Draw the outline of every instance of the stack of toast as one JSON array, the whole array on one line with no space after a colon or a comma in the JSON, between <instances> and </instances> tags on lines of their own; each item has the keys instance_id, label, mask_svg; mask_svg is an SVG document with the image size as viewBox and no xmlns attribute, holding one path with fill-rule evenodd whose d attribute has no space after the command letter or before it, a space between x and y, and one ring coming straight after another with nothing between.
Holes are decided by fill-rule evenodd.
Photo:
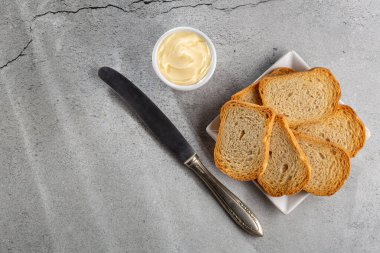
<instances>
[{"instance_id":1,"label":"stack of toast","mask_svg":"<svg viewBox=\"0 0 380 253\"><path fill-rule=\"evenodd\" d=\"M289 68L278 68L257 82L236 93L221 109L221 121L214 153L215 164L223 172L232 178L243 181L257 180L266 193L272 196L279 196L295 194L303 190L316 195L327 196L334 194L341 188L349 176L350 172L350 158L355 156L360 149L364 146L366 138L365 126L351 107L339 103L341 92L339 83L330 71L325 68L318 67L304 72L296 72Z\"/></svg>"}]
</instances>

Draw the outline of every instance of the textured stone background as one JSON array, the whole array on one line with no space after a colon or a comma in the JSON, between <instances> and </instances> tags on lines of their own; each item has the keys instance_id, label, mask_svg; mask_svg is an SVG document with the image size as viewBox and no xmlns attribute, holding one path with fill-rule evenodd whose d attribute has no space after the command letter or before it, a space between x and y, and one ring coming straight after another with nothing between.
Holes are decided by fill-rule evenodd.
<instances>
[{"instance_id":1,"label":"textured stone background","mask_svg":"<svg viewBox=\"0 0 380 253\"><path fill-rule=\"evenodd\" d=\"M0 12L0 252L380 252L380 139L379 135L380 115L379 103L380 89L380 1L300 1L263 0L259 1L168 1L92 1L48 1L2 0ZM352 162L352 171L349 181L340 192L330 198L310 197L288 216L283 215L264 197L252 183L239 183L224 176L212 164L213 141L205 134L205 128L231 94L248 84L282 55L293 48L312 66L325 66L331 69L341 82L344 101L354 107L373 134L367 145ZM125 74L155 101L195 147L211 171L249 205L260 218L265 230L265 238L254 238L244 233L230 220L195 176L172 157L150 136L136 118L96 75L97 68L104 65L111 66ZM205 87L191 92L178 92L170 89L158 80L151 66L151 50L160 35L169 29L186 24L201 29L214 41L219 57L215 75Z\"/></svg>"}]
</instances>

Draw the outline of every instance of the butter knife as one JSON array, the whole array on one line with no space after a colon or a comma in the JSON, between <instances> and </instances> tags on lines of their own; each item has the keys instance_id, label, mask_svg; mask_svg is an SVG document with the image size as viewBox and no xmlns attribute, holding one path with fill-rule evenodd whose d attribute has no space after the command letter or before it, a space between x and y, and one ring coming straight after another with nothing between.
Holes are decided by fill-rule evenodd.
<instances>
[{"instance_id":1,"label":"butter knife","mask_svg":"<svg viewBox=\"0 0 380 253\"><path fill-rule=\"evenodd\" d=\"M215 197L219 203L234 221L245 231L252 235L263 236L263 230L259 221L253 212L235 195L220 182L207 170L194 150L174 125L164 114L144 93L125 77L113 69L108 67L101 67L98 72L99 77L106 83L129 104L142 120L151 130L156 137L167 149L171 151L176 158L198 175Z\"/></svg>"}]
</instances>

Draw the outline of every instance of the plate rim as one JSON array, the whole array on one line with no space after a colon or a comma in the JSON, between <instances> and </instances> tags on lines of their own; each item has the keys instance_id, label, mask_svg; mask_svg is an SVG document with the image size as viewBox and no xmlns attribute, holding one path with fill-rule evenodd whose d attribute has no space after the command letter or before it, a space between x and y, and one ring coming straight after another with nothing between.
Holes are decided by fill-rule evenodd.
<instances>
[{"instance_id":1,"label":"plate rim","mask_svg":"<svg viewBox=\"0 0 380 253\"><path fill-rule=\"evenodd\" d=\"M294 195L288 196L277 197L273 197L264 192L264 191L256 181L252 181L259 189L272 203L278 209L284 214L286 215L290 213L307 198L310 194L304 191L301 192ZM294 57L289 59L293 65L296 60L300 64L304 67L303 69L307 70L311 68L303 59L298 53L291 49L290 51L283 55L256 79L254 82L256 82L271 71L273 69L282 66L277 66L280 62L289 57ZM216 121L220 119L219 114L206 126L206 131L210 136L210 137L216 141L217 134L212 128ZM299 198L291 206L285 205L281 206L277 200L281 198L288 200L290 197L294 197L296 196ZM366 139L369 139L371 135L370 131L366 126ZM341 100L340 103L344 103ZM290 66L285 66L288 67Z\"/></svg>"}]
</instances>

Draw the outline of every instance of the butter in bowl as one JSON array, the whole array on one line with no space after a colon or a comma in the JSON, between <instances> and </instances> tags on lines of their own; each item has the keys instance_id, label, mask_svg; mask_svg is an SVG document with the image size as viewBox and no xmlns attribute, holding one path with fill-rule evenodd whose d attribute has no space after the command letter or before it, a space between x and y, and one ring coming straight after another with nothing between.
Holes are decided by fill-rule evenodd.
<instances>
[{"instance_id":1,"label":"butter in bowl","mask_svg":"<svg viewBox=\"0 0 380 253\"><path fill-rule=\"evenodd\" d=\"M152 62L155 72L162 81L173 89L186 91L196 89L202 86L208 82L212 76L215 70L217 60L215 47L209 37L200 31L190 27L177 27L168 31L161 36L154 47L152 55Z\"/></svg>"}]
</instances>

